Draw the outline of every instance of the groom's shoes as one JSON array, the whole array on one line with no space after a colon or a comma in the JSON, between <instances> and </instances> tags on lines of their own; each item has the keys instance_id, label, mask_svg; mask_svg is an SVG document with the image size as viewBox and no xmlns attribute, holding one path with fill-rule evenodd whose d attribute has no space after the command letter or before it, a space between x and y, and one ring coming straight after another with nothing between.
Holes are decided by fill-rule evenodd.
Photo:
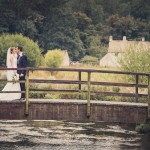
<instances>
[{"instance_id":1,"label":"groom's shoes","mask_svg":"<svg viewBox=\"0 0 150 150\"><path fill-rule=\"evenodd\" d=\"M23 101L25 100L25 98L21 98L18 100Z\"/></svg>"}]
</instances>

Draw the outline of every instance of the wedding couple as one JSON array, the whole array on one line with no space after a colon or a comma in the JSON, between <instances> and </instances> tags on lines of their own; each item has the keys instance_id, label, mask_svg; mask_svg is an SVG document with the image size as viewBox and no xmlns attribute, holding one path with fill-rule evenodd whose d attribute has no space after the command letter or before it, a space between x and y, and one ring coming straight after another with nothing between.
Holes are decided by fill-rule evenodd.
<instances>
[{"instance_id":1,"label":"wedding couple","mask_svg":"<svg viewBox=\"0 0 150 150\"><path fill-rule=\"evenodd\" d=\"M7 54L7 58L6 62L7 68L23 68L27 67L27 57L23 52L23 48L20 46L16 46L18 47L12 47L8 49ZM5 86L2 91L25 91L25 83L12 82L8 82ZM0 93L0 100L14 100L18 99L21 100L25 100L25 93ZM19 80L25 80L26 71L24 70L7 70L7 79L8 81L12 81L15 75L19 76Z\"/></svg>"}]
</instances>

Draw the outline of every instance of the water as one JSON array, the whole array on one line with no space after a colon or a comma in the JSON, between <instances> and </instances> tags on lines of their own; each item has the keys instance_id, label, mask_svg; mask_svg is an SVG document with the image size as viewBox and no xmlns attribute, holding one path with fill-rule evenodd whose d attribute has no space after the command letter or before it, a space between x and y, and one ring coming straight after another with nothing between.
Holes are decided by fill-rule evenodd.
<instances>
[{"instance_id":1,"label":"water","mask_svg":"<svg viewBox=\"0 0 150 150\"><path fill-rule=\"evenodd\" d=\"M138 150L150 150L150 135L141 135L137 134L134 130L134 126L130 127L126 125L106 124L101 122L93 123L77 123L61 121L52 121L54 120L48 121L4 121L0 120L0 150L131 150L129 149Z\"/></svg>"}]
</instances>

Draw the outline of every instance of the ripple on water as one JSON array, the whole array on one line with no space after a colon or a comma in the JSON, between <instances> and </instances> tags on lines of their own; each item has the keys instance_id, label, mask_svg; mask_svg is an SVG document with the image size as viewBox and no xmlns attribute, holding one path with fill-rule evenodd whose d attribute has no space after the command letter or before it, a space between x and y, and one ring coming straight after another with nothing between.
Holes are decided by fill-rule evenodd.
<instances>
[{"instance_id":1,"label":"ripple on water","mask_svg":"<svg viewBox=\"0 0 150 150\"><path fill-rule=\"evenodd\" d=\"M84 149L89 150L98 150L101 146L101 149L109 150L132 149L141 150L141 136L136 133L135 131L126 129L121 126L117 125L111 125L99 123L77 123L60 121L56 121L51 121L0 121L0 148L4 150L28 150L32 149L36 150L45 150L49 149L62 150L80 150Z\"/></svg>"}]
</instances>

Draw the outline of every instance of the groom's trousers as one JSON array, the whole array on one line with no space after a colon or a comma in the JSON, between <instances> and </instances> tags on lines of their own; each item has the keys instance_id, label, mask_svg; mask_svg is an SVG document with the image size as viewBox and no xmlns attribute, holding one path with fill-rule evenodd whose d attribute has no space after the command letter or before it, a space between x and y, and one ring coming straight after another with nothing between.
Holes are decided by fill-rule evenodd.
<instances>
[{"instance_id":1,"label":"groom's trousers","mask_svg":"<svg viewBox=\"0 0 150 150\"><path fill-rule=\"evenodd\" d=\"M24 91L25 92L25 83L20 83L21 91ZM21 98L25 98L25 94L26 93L21 93ZM19 80L21 81L25 80L25 79L24 75L22 78L21 76Z\"/></svg>"}]
</instances>

